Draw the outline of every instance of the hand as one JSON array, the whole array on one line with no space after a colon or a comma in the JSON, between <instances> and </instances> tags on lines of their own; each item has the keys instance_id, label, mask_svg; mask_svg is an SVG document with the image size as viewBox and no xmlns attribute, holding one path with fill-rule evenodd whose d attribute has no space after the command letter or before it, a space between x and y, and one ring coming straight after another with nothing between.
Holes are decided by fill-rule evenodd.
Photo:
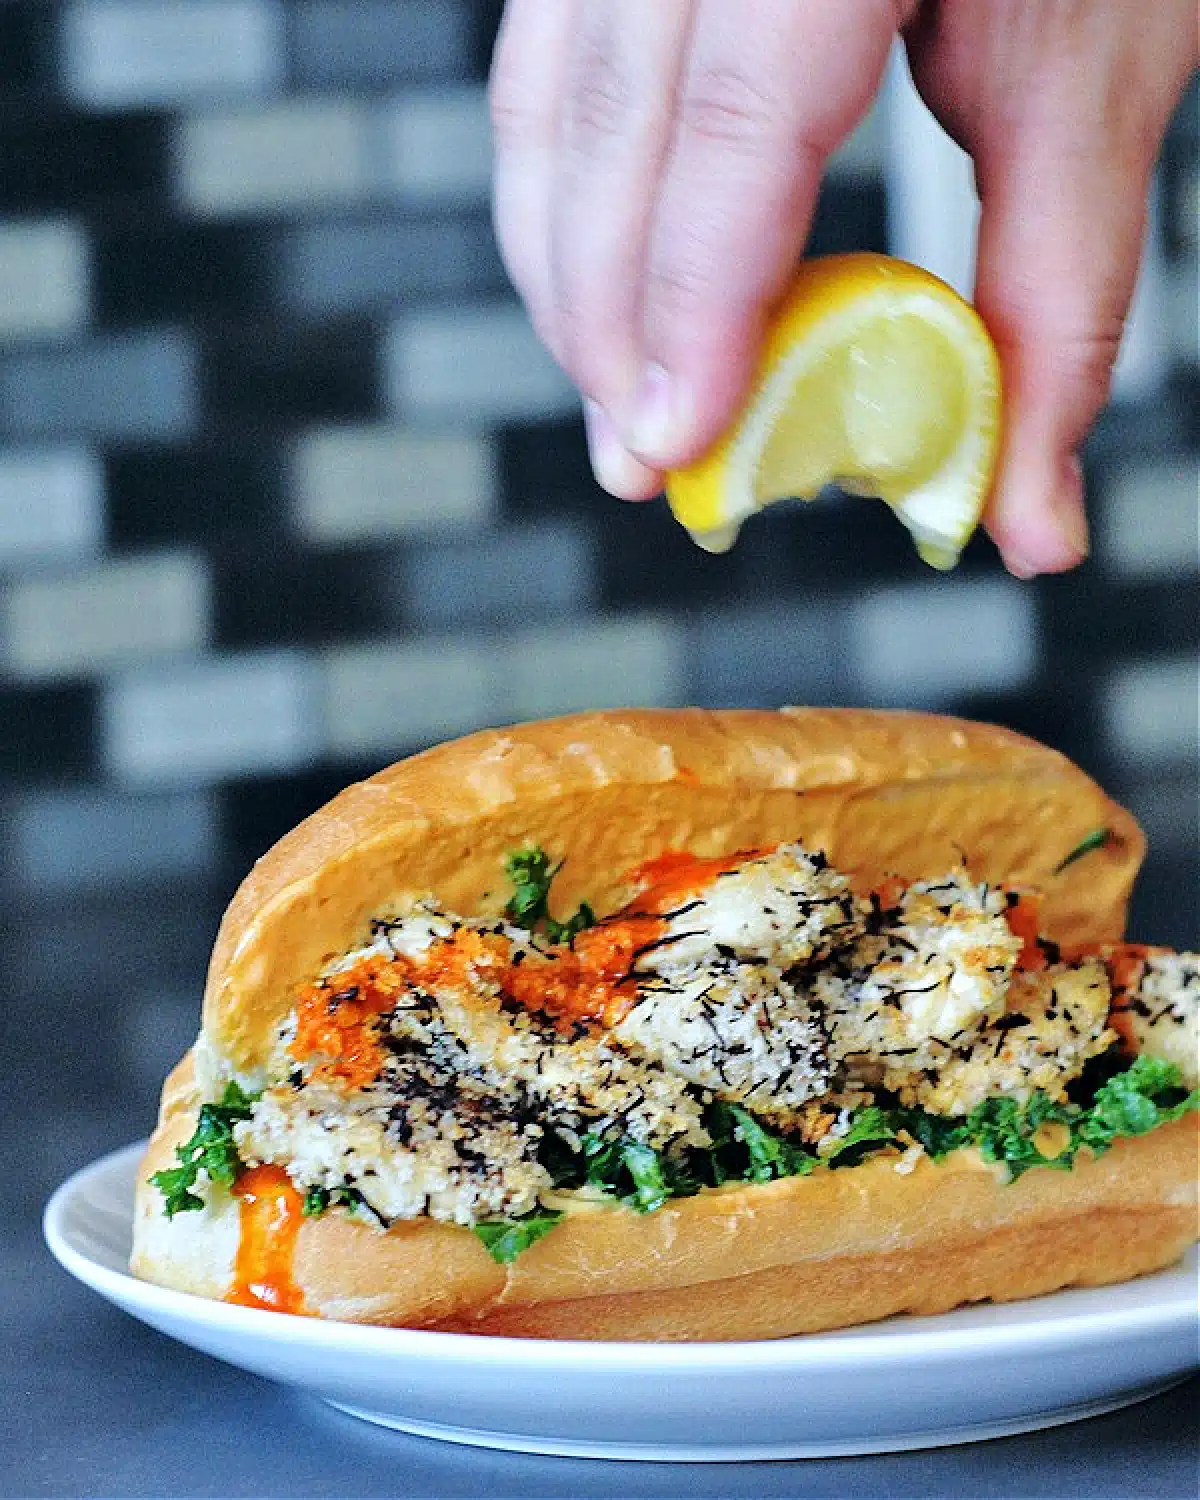
<instances>
[{"instance_id":1,"label":"hand","mask_svg":"<svg viewBox=\"0 0 1200 1500\"><path fill-rule=\"evenodd\" d=\"M895 33L904 29L916 83L943 124L974 157L982 204L976 300L1000 348L1005 370L1008 431L987 523L1011 570L1024 575L1073 567L1087 551L1078 447L1104 401L1137 266L1149 179L1166 124L1197 57L1194 0L952 0L754 0L509 0L493 70L496 223L507 265L541 336L583 392L593 464L601 484L624 499L646 498L660 489L662 470L696 458L732 419L744 396L766 314L803 249L825 160L870 107Z\"/></svg>"}]
</instances>

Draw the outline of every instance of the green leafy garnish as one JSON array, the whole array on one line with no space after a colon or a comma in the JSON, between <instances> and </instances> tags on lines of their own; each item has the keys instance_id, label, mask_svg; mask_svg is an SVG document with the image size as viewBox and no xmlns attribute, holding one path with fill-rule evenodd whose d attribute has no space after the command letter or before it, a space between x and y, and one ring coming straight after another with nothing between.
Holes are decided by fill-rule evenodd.
<instances>
[{"instance_id":1,"label":"green leafy garnish","mask_svg":"<svg viewBox=\"0 0 1200 1500\"><path fill-rule=\"evenodd\" d=\"M180 1166L155 1172L149 1180L163 1193L165 1213L170 1220L177 1212L204 1209L204 1200L192 1191L202 1170L213 1181L228 1188L233 1186L244 1167L235 1147L232 1131L235 1123L250 1119L253 1104L261 1095L247 1093L234 1081L227 1084L220 1102L202 1104L192 1138L175 1150Z\"/></svg>"},{"instance_id":2,"label":"green leafy garnish","mask_svg":"<svg viewBox=\"0 0 1200 1500\"><path fill-rule=\"evenodd\" d=\"M1106 846L1114 837L1113 830L1105 827L1093 831L1078 843L1055 868L1053 873L1058 874L1089 853Z\"/></svg>"},{"instance_id":3,"label":"green leafy garnish","mask_svg":"<svg viewBox=\"0 0 1200 1500\"><path fill-rule=\"evenodd\" d=\"M816 1159L797 1144L762 1124L741 1106L719 1103L710 1107L705 1120L715 1145L711 1154L711 1175L716 1185L730 1181L764 1182L810 1172L817 1164ZM744 1157L736 1150L739 1145L744 1148Z\"/></svg>"},{"instance_id":4,"label":"green leafy garnish","mask_svg":"<svg viewBox=\"0 0 1200 1500\"><path fill-rule=\"evenodd\" d=\"M1097 1090L1093 1104L1076 1126L1074 1134L1080 1143L1100 1155L1116 1138L1143 1134L1200 1107L1200 1089L1188 1093L1183 1087L1178 1066L1147 1056L1138 1056L1127 1071L1112 1077Z\"/></svg>"},{"instance_id":5,"label":"green leafy garnish","mask_svg":"<svg viewBox=\"0 0 1200 1500\"><path fill-rule=\"evenodd\" d=\"M1056 1104L1039 1090L1024 1104L1010 1098L987 1099L969 1114L966 1121L967 1143L976 1144L985 1160L1006 1163L1013 1181L1033 1166L1045 1166L1065 1170L1072 1166L1075 1154L1074 1137L1070 1135L1063 1150L1053 1156L1044 1155L1033 1139L1043 1125L1056 1123L1071 1126L1072 1107Z\"/></svg>"},{"instance_id":6,"label":"green leafy garnish","mask_svg":"<svg viewBox=\"0 0 1200 1500\"><path fill-rule=\"evenodd\" d=\"M648 1145L625 1138L608 1139L592 1134L583 1136L582 1145L586 1167L584 1181L640 1212L649 1212L659 1208L672 1196L686 1196L683 1185L673 1173L666 1157Z\"/></svg>"},{"instance_id":7,"label":"green leafy garnish","mask_svg":"<svg viewBox=\"0 0 1200 1500\"><path fill-rule=\"evenodd\" d=\"M303 1198L302 1211L306 1217L320 1217L330 1208L340 1206L352 1211L361 1207L369 1207L359 1191L348 1184L343 1184L333 1188L314 1187L307 1190Z\"/></svg>"},{"instance_id":8,"label":"green leafy garnish","mask_svg":"<svg viewBox=\"0 0 1200 1500\"><path fill-rule=\"evenodd\" d=\"M513 894L505 907L505 915L511 920L531 932L538 932L555 944L568 943L581 931L596 924L593 909L584 901L565 922L559 922L549 914L548 906L550 887L562 863L552 865L548 855L540 847L531 846L508 854L505 860L505 872L513 888Z\"/></svg>"},{"instance_id":9,"label":"green leafy garnish","mask_svg":"<svg viewBox=\"0 0 1200 1500\"><path fill-rule=\"evenodd\" d=\"M563 1217L563 1212L543 1209L513 1219L484 1221L474 1224L474 1231L494 1260L501 1264L510 1264L521 1253L547 1234Z\"/></svg>"},{"instance_id":10,"label":"green leafy garnish","mask_svg":"<svg viewBox=\"0 0 1200 1500\"><path fill-rule=\"evenodd\" d=\"M846 1133L836 1139L836 1143L823 1154L823 1159L836 1166L855 1165L872 1148L876 1149L895 1142L898 1128L897 1122L877 1106L868 1106L856 1112L851 1119Z\"/></svg>"}]
</instances>

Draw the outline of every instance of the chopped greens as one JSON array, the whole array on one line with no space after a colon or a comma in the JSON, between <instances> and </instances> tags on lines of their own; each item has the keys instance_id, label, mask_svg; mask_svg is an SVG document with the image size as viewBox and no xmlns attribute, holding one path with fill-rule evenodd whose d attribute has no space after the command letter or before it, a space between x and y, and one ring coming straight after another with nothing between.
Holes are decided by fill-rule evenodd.
<instances>
[{"instance_id":1,"label":"chopped greens","mask_svg":"<svg viewBox=\"0 0 1200 1500\"><path fill-rule=\"evenodd\" d=\"M898 1125L882 1108L872 1105L857 1111L851 1118L846 1133L835 1138L835 1144L824 1152L823 1158L832 1165L841 1167L855 1164L872 1150L884 1145L896 1143Z\"/></svg>"},{"instance_id":2,"label":"chopped greens","mask_svg":"<svg viewBox=\"0 0 1200 1500\"><path fill-rule=\"evenodd\" d=\"M220 1102L202 1104L192 1138L175 1150L180 1166L155 1172L149 1180L163 1193L165 1213L170 1220L177 1212L204 1209L204 1200L192 1191L202 1170L211 1181L231 1188L244 1168L233 1140L233 1125L249 1118L258 1094L248 1094L234 1081L227 1084Z\"/></svg>"},{"instance_id":3,"label":"chopped greens","mask_svg":"<svg viewBox=\"0 0 1200 1500\"><path fill-rule=\"evenodd\" d=\"M850 1168L884 1147L902 1151L915 1142L937 1163L961 1147L975 1146L987 1161L1005 1164L1013 1181L1035 1166L1069 1170L1082 1149L1100 1155L1119 1137L1143 1134L1200 1106L1200 1090L1189 1094L1181 1087L1178 1069L1166 1062L1142 1057L1098 1087L1089 1106L1054 1101L1039 1090L1026 1103L1007 1097L989 1098L965 1117L936 1116L916 1108L867 1106L851 1115L846 1131L818 1156L798 1140L764 1125L741 1106L716 1101L706 1112L705 1123L714 1144L705 1150L692 1148L680 1154L660 1152L630 1139L584 1135L578 1152L549 1132L541 1156L557 1187L572 1189L587 1185L640 1212L651 1212L672 1199L695 1195L702 1187L741 1182L761 1183L810 1173L822 1164L834 1169ZM476 1232L495 1233L504 1226L521 1226L533 1220L523 1219L478 1226ZM538 1238L553 1226L549 1222L535 1231Z\"/></svg>"},{"instance_id":4,"label":"chopped greens","mask_svg":"<svg viewBox=\"0 0 1200 1500\"><path fill-rule=\"evenodd\" d=\"M1074 1132L1081 1144L1098 1154L1107 1149L1117 1137L1143 1134L1200 1107L1200 1089L1189 1093L1182 1087L1179 1069L1175 1065L1147 1056L1138 1056L1126 1072L1116 1074L1098 1089L1092 1106L1081 1119Z\"/></svg>"},{"instance_id":5,"label":"chopped greens","mask_svg":"<svg viewBox=\"0 0 1200 1500\"><path fill-rule=\"evenodd\" d=\"M562 1211L538 1210L517 1218L485 1221L474 1224L474 1232L494 1260L501 1264L510 1264L521 1253L547 1234L563 1217Z\"/></svg>"},{"instance_id":6,"label":"chopped greens","mask_svg":"<svg viewBox=\"0 0 1200 1500\"><path fill-rule=\"evenodd\" d=\"M540 847L532 846L507 854L505 861L505 870L514 891L505 908L505 914L511 920L530 931L542 934L553 944L568 943L581 931L596 924L593 909L584 901L565 922L559 922L549 914L548 906L550 887L562 864L551 865L549 857Z\"/></svg>"},{"instance_id":7,"label":"chopped greens","mask_svg":"<svg viewBox=\"0 0 1200 1500\"><path fill-rule=\"evenodd\" d=\"M1104 827L1091 832L1077 844L1055 868L1053 873L1058 874L1089 853L1106 846L1114 837L1113 832L1110 828Z\"/></svg>"},{"instance_id":8,"label":"chopped greens","mask_svg":"<svg viewBox=\"0 0 1200 1500\"><path fill-rule=\"evenodd\" d=\"M718 1103L710 1107L705 1121L715 1144L710 1154L710 1177L715 1186L730 1181L765 1182L789 1176L807 1174L817 1165L816 1159L801 1146L762 1124L741 1106Z\"/></svg>"},{"instance_id":9,"label":"chopped greens","mask_svg":"<svg viewBox=\"0 0 1200 1500\"><path fill-rule=\"evenodd\" d=\"M346 1183L333 1188L312 1187L304 1195L302 1209L304 1216L314 1218L322 1216L331 1207L342 1207L351 1211L361 1208L367 1209L377 1220L381 1216L369 1205L359 1190Z\"/></svg>"}]
</instances>

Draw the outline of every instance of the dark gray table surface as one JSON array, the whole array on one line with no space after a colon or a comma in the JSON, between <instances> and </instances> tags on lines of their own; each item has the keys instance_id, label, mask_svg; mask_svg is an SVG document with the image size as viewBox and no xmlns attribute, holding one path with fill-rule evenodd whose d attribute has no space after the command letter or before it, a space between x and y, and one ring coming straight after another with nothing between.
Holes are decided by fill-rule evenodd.
<instances>
[{"instance_id":1,"label":"dark gray table surface","mask_svg":"<svg viewBox=\"0 0 1200 1500\"><path fill-rule=\"evenodd\" d=\"M23 1229L0 1248L0 1495L73 1497L212 1496L628 1497L653 1496L1058 1497L1131 1497L1158 1500L1197 1496L1198 1380L1139 1406L1047 1432L953 1448L865 1458L737 1465L651 1465L523 1456L443 1444L371 1427L308 1398L194 1353L116 1311L61 1272L32 1233Z\"/></svg>"}]
</instances>

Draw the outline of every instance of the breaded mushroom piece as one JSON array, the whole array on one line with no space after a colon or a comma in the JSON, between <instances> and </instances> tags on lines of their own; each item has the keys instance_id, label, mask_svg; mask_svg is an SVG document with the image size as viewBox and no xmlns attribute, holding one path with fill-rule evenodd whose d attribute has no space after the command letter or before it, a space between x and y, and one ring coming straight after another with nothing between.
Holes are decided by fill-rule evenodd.
<instances>
[{"instance_id":1,"label":"breaded mushroom piece","mask_svg":"<svg viewBox=\"0 0 1200 1500\"><path fill-rule=\"evenodd\" d=\"M919 882L905 891L896 907L879 913L872 930L812 980L812 995L823 1015L833 1058L847 1063L849 1072L899 1092L973 1043L987 1025L1004 1013L1006 991L1022 946L1005 919L1006 902L1001 892L973 883L961 871L938 881Z\"/></svg>"},{"instance_id":2,"label":"breaded mushroom piece","mask_svg":"<svg viewBox=\"0 0 1200 1500\"><path fill-rule=\"evenodd\" d=\"M944 1064L934 1078L915 1080L900 1091L904 1103L919 1105L934 1114L965 1115L989 1097L1003 1096L1025 1102L1038 1090L1059 1102L1066 1098L1066 1086L1079 1075L1088 1059L1111 1047L1118 1038L1106 1025L1111 995L1104 964L1093 959L1076 965L1058 964L1040 971L1015 973L1009 985L1004 1014L987 1026L968 1050Z\"/></svg>"}]
</instances>

